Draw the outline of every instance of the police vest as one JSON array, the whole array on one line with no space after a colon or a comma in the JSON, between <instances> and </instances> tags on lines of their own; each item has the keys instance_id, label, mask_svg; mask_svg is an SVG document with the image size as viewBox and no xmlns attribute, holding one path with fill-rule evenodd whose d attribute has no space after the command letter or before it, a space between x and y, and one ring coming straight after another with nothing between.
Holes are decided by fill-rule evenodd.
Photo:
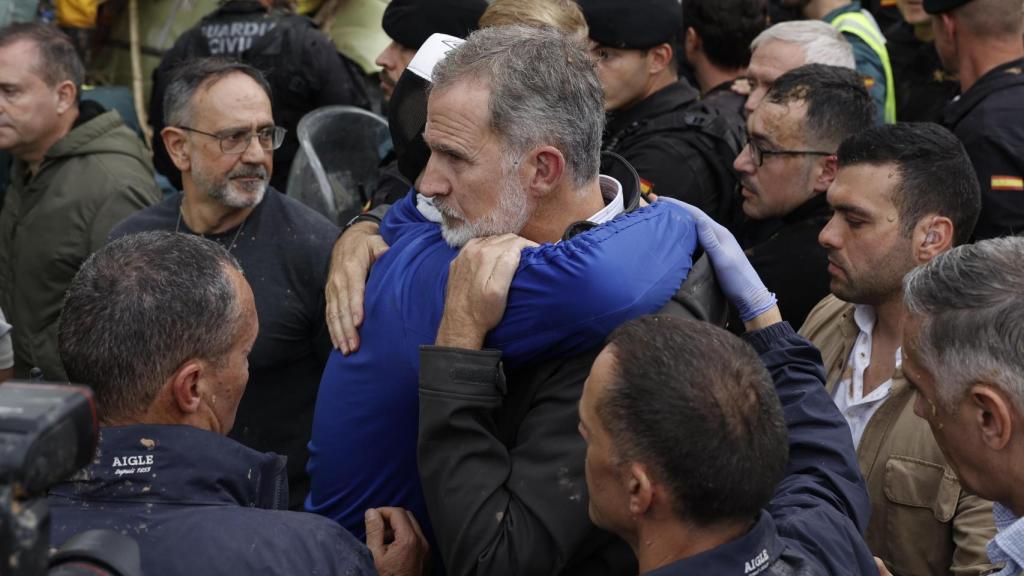
<instances>
[{"instance_id":1,"label":"police vest","mask_svg":"<svg viewBox=\"0 0 1024 576\"><path fill-rule=\"evenodd\" d=\"M850 33L861 39L878 55L884 70L886 85L886 94L884 114L885 123L890 124L896 122L896 108L895 89L892 68L886 46L886 41L873 18L868 15L863 11L842 13L829 23L842 33Z\"/></svg>"}]
</instances>

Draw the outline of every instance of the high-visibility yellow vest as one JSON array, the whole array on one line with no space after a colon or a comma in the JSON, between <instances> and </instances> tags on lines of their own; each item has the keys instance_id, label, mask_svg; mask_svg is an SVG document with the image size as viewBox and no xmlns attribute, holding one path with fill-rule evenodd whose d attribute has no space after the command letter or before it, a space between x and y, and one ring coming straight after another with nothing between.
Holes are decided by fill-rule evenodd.
<instances>
[{"instance_id":1,"label":"high-visibility yellow vest","mask_svg":"<svg viewBox=\"0 0 1024 576\"><path fill-rule=\"evenodd\" d=\"M886 47L886 41L873 18L861 11L857 12L849 12L841 14L829 23L842 33L849 33L853 34L865 42L878 56L882 64L885 76L886 86L886 93L884 115L884 123L896 123L896 109L895 88L891 63Z\"/></svg>"}]
</instances>

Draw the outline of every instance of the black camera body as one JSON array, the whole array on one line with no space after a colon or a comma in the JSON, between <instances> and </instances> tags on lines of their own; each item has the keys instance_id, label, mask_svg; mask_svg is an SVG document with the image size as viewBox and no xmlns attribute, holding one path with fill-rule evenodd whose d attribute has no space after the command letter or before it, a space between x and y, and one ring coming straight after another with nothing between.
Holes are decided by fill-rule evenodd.
<instances>
[{"instance_id":1,"label":"black camera body","mask_svg":"<svg viewBox=\"0 0 1024 576\"><path fill-rule=\"evenodd\" d=\"M92 391L85 386L16 382L0 384L0 574L15 576L37 576L49 573L74 573L135 575L141 573L138 546L130 539L114 532L95 530L75 536L50 559L50 515L46 498L47 490L51 485L64 480L89 463L94 456L98 440L98 423Z\"/></svg>"}]
</instances>

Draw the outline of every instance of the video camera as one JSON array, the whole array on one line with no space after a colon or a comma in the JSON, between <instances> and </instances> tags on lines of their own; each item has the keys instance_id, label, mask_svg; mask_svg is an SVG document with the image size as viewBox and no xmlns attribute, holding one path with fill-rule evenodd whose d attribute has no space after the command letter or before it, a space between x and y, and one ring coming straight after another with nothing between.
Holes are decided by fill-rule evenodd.
<instances>
[{"instance_id":1,"label":"video camera","mask_svg":"<svg viewBox=\"0 0 1024 576\"><path fill-rule=\"evenodd\" d=\"M123 576L133 576L141 574L138 545L131 539L112 531L94 530L74 536L49 559L50 515L46 499L47 490L51 485L66 479L91 461L95 453L98 437L98 425L93 395L89 388L81 386L15 382L0 384L0 573L15 576L39 576L45 574L81 574Z\"/></svg>"}]
</instances>

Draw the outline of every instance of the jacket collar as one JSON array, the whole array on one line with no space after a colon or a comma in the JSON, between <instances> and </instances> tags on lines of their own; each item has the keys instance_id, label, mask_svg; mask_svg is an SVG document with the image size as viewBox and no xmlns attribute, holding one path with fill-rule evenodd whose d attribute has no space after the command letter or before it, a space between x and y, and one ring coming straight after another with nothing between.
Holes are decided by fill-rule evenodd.
<instances>
[{"instance_id":1,"label":"jacket collar","mask_svg":"<svg viewBox=\"0 0 1024 576\"><path fill-rule=\"evenodd\" d=\"M798 207L789 214L781 219L788 224L791 224L830 215L832 211L827 202L826 194L823 192L814 195L804 203Z\"/></svg>"},{"instance_id":2,"label":"jacket collar","mask_svg":"<svg viewBox=\"0 0 1024 576\"><path fill-rule=\"evenodd\" d=\"M666 576L702 574L753 576L767 571L783 552L785 545L778 536L774 522L769 514L762 511L758 520L748 533L737 539L700 554L683 559L646 573L644 576Z\"/></svg>"},{"instance_id":3,"label":"jacket collar","mask_svg":"<svg viewBox=\"0 0 1024 576\"><path fill-rule=\"evenodd\" d=\"M612 152L603 152L601 156L601 174L615 179L621 184L623 197L624 213L630 213L638 207L641 198L640 185L640 179L634 168L621 156ZM598 225L586 220L581 220L569 225L563 235L562 240L568 240L578 234L594 228Z\"/></svg>"},{"instance_id":4,"label":"jacket collar","mask_svg":"<svg viewBox=\"0 0 1024 576\"><path fill-rule=\"evenodd\" d=\"M991 70L985 74L967 91L947 105L944 111L944 122L947 127L953 128L974 108L990 94L1003 88L1011 86L1024 82L1024 58L1005 63Z\"/></svg>"},{"instance_id":5,"label":"jacket collar","mask_svg":"<svg viewBox=\"0 0 1024 576\"><path fill-rule=\"evenodd\" d=\"M839 8L837 8L825 15L822 20L829 23L842 14L861 11L861 6L859 1L856 1Z\"/></svg>"},{"instance_id":6,"label":"jacket collar","mask_svg":"<svg viewBox=\"0 0 1024 576\"><path fill-rule=\"evenodd\" d=\"M686 107L698 99L700 93L684 78L680 78L678 81L665 87L628 109L613 112L608 115L608 121L606 133L612 135L633 125Z\"/></svg>"},{"instance_id":7,"label":"jacket collar","mask_svg":"<svg viewBox=\"0 0 1024 576\"><path fill-rule=\"evenodd\" d=\"M158 425L133 425L101 428L99 446L92 464L80 471L68 481L51 488L51 494L75 499L157 503L237 505L251 507L281 509L287 506L287 480L284 457L254 451L233 440L215 433L188 426Z\"/></svg>"}]
</instances>

